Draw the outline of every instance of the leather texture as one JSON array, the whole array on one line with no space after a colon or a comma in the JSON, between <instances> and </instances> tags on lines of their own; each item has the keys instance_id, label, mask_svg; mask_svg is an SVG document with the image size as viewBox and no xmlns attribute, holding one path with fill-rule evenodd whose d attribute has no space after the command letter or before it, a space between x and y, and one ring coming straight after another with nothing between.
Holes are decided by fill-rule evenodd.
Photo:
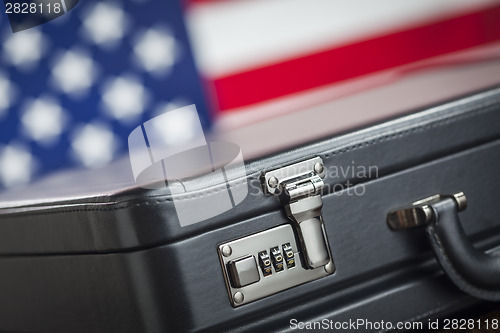
<instances>
[{"instance_id":1,"label":"leather texture","mask_svg":"<svg viewBox=\"0 0 500 333\"><path fill-rule=\"evenodd\" d=\"M462 227L457 211L455 202L450 197L440 202L431 205L436 217L434 222L427 226L426 229L436 257L446 273L455 284L463 291L474 296L482 299L496 301L500 300L500 257L498 254L498 250L487 253L477 250L468 239Z\"/></svg>"},{"instance_id":2,"label":"leather texture","mask_svg":"<svg viewBox=\"0 0 500 333\"><path fill-rule=\"evenodd\" d=\"M456 311L479 302L456 288L443 273L431 252L424 230L391 231L386 225L386 213L434 193L453 193L463 190L469 197L469 207L462 215L465 232L479 249L486 250L500 244L500 228L494 224L500 214L497 194L500 189L500 183L494 182L484 185L500 163L500 139L452 154L365 182L365 193L361 196L349 195L347 190L327 194L323 198L323 219L337 270L333 275L296 287L236 309L230 305L216 249L218 244L289 222L281 207L266 214L253 215L196 236L188 237L147 249L101 254L63 254L36 256L5 256L0 259L0 321L3 331L92 332L160 332L213 331L222 332L291 331L288 321L292 318L302 321L328 319L340 321L356 318L391 321L419 320Z\"/></svg>"},{"instance_id":3,"label":"leather texture","mask_svg":"<svg viewBox=\"0 0 500 333\"><path fill-rule=\"evenodd\" d=\"M171 193L159 190L147 191L117 182L117 187L85 194L55 195L45 202L27 189L3 203L0 215L0 330L30 332L214 332L292 331L289 320L310 321L326 319L337 321L362 318L372 321L392 321L425 320L479 304L480 300L464 293L448 280L433 256L424 229L392 232L386 225L386 213L433 194L465 192L469 200L468 209L461 214L464 232L479 250L486 251L500 244L498 167L500 160L500 88L488 91L415 113L411 115L248 163L249 195L242 203L218 217L181 228L176 217ZM235 309L230 305L217 252L219 244L290 222L277 198L263 195L259 179L262 172L314 156L322 157L326 168L359 166L377 166L378 173L369 179L350 173L326 177L322 215L336 270L334 274L290 289ZM196 195L206 195L220 186L203 177L198 179L200 190ZM75 179L69 174L59 184L70 186ZM363 190L362 195L356 195L354 190ZM347 181L356 186L345 188Z\"/></svg>"}]
</instances>

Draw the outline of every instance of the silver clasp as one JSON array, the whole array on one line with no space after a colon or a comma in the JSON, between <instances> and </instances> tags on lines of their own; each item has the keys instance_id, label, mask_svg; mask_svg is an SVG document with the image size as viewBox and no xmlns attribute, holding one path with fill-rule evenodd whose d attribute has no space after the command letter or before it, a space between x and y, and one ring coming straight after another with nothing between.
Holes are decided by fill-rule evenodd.
<instances>
[{"instance_id":1,"label":"silver clasp","mask_svg":"<svg viewBox=\"0 0 500 333\"><path fill-rule=\"evenodd\" d=\"M262 182L265 193L279 196L281 201L284 205L284 209L288 218L292 221L301 244L305 268L312 269L323 266L331 272L334 268L321 215L322 203L321 193L324 186L323 178L325 177L325 172L322 159L318 157L312 159L267 172L262 175Z\"/></svg>"}]
</instances>

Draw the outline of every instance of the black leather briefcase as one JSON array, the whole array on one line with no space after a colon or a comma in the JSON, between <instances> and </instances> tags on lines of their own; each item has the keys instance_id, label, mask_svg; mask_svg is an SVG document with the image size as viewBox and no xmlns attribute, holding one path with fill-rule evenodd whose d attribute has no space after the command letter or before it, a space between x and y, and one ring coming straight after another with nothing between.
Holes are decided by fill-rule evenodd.
<instances>
[{"instance_id":1,"label":"black leather briefcase","mask_svg":"<svg viewBox=\"0 0 500 333\"><path fill-rule=\"evenodd\" d=\"M500 301L500 257L495 255L500 241L500 88L495 88L348 133L245 163L246 177L232 176L229 168L223 182L207 175L185 180L184 185L193 190L180 193L165 188L147 189L135 186L127 159L98 172L73 172L53 177L2 199L0 213L0 330L20 332L78 332L287 331L317 328L332 330L383 331L428 328L429 319L442 318L488 301ZM223 191L229 191L235 186L247 186L246 198L227 211L200 222L182 226L175 211L176 200L192 200L194 210L210 209L197 203L197 197L207 199Z\"/></svg>"}]
</instances>

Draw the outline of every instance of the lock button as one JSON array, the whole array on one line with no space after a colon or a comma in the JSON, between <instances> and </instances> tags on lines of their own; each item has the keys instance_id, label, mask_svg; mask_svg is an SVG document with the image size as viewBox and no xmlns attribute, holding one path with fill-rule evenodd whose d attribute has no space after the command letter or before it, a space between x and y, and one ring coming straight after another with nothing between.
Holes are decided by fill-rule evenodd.
<instances>
[{"instance_id":1,"label":"lock button","mask_svg":"<svg viewBox=\"0 0 500 333\"><path fill-rule=\"evenodd\" d=\"M260 279L254 255L248 255L248 256L238 259L232 261L228 263L228 268L230 275L231 283L233 286L238 288L246 286L259 281Z\"/></svg>"}]
</instances>

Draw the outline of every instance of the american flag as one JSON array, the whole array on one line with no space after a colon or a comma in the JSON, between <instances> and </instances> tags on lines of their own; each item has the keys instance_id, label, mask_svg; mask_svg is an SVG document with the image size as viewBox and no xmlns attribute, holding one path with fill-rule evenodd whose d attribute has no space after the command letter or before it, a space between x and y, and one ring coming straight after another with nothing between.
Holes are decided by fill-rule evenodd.
<instances>
[{"instance_id":1,"label":"american flag","mask_svg":"<svg viewBox=\"0 0 500 333\"><path fill-rule=\"evenodd\" d=\"M500 0L268 0L104 1L86 0L64 15L38 27L15 33L11 31L6 15L0 15L0 188L10 188L26 184L43 175L65 168L98 168L127 152L127 137L132 130L145 121L174 108L195 103L205 128L233 128L332 100L336 88L346 82L364 79L374 74L397 70L430 59L500 42Z\"/></svg>"}]
</instances>

